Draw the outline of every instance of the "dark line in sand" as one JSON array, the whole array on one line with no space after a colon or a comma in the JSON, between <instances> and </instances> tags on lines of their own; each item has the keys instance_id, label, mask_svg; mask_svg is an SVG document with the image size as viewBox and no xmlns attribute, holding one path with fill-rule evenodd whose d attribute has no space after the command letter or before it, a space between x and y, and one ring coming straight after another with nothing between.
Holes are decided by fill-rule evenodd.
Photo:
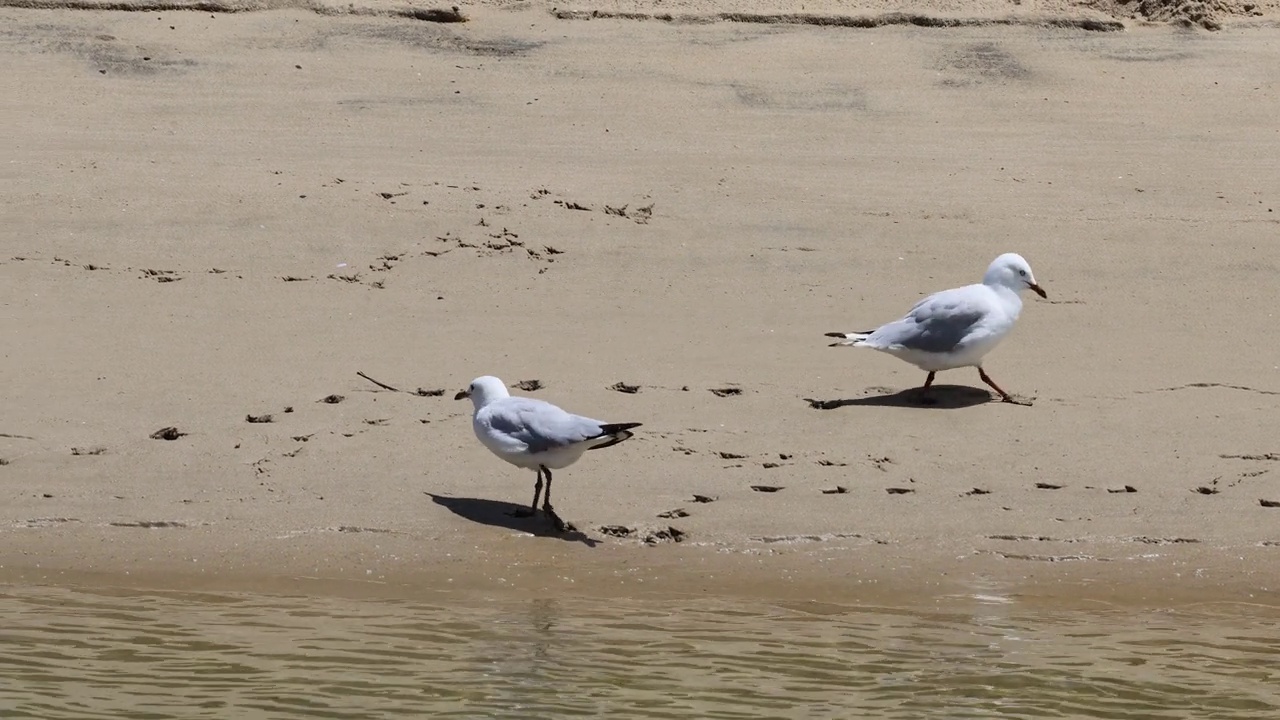
<instances>
[{"instance_id":1,"label":"dark line in sand","mask_svg":"<svg viewBox=\"0 0 1280 720\"><path fill-rule=\"evenodd\" d=\"M0 7L42 10L76 10L129 12L192 11L223 14L235 14L283 9L298 9L329 16L347 16L398 17L438 23L467 23L470 19L457 7L437 8L401 7L397 8L333 7L307 2L285 7L264 2L218 2L214 0L194 0L188 3L177 0L141 0L134 2L127 0L0 0Z\"/></svg>"},{"instance_id":2,"label":"dark line in sand","mask_svg":"<svg viewBox=\"0 0 1280 720\"><path fill-rule=\"evenodd\" d=\"M1229 389L1250 392L1265 395L1280 395L1280 391L1268 390L1241 385L1217 382L1195 382L1182 385L1169 387L1159 388L1152 390L1137 391L1137 394L1147 394L1155 392L1168 392L1189 389Z\"/></svg>"},{"instance_id":3,"label":"dark line in sand","mask_svg":"<svg viewBox=\"0 0 1280 720\"><path fill-rule=\"evenodd\" d=\"M564 10L554 9L550 12L556 19L569 20L612 19L619 20L659 21L686 24L707 24L719 22L802 25L864 29L906 25L931 28L949 28L999 26L1018 26L1068 28L1099 32L1117 32L1126 29L1121 21L1090 18L1054 17L1018 17L1010 16L995 18L961 17L941 17L921 14L896 12L873 15L853 15L794 13L755 13L735 12L674 14L670 13L622 12L602 10Z\"/></svg>"}]
</instances>

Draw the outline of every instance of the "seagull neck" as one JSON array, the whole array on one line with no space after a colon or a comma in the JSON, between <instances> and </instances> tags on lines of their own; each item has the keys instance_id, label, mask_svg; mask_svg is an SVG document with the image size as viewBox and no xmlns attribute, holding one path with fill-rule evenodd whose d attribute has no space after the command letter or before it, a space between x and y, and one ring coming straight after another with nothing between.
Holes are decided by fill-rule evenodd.
<instances>
[{"instance_id":1,"label":"seagull neck","mask_svg":"<svg viewBox=\"0 0 1280 720\"><path fill-rule=\"evenodd\" d=\"M1015 289L1003 283L983 283L989 288L999 297L1006 302L1015 302L1020 305L1021 301L1020 293Z\"/></svg>"},{"instance_id":2,"label":"seagull neck","mask_svg":"<svg viewBox=\"0 0 1280 720\"><path fill-rule=\"evenodd\" d=\"M472 396L476 411L492 403L510 396L505 390L505 388L482 388Z\"/></svg>"}]
</instances>

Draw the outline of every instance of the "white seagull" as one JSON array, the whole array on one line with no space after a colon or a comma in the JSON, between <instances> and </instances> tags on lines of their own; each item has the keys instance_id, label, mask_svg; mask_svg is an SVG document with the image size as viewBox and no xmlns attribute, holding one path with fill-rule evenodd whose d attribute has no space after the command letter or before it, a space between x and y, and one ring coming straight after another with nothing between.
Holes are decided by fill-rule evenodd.
<instances>
[{"instance_id":1,"label":"white seagull","mask_svg":"<svg viewBox=\"0 0 1280 720\"><path fill-rule=\"evenodd\" d=\"M502 380L491 376L481 376L472 381L468 389L457 394L456 399L470 398L474 404L473 430L482 444L500 458L515 466L538 471L534 498L530 510L513 513L516 517L527 517L536 514L545 476L546 484L542 509L561 533L567 527L554 511L550 500L552 469L562 469L578 461L586 451L615 445L632 437L632 430L642 423L608 423L569 413L554 405L538 399L511 396Z\"/></svg>"},{"instance_id":2,"label":"white seagull","mask_svg":"<svg viewBox=\"0 0 1280 720\"><path fill-rule=\"evenodd\" d=\"M1022 308L1021 291L1030 289L1045 299L1048 295L1036 282L1030 266L1021 255L1006 253L996 258L987 269L981 283L937 292L922 299L901 319L867 332L832 332L825 335L843 339L831 346L869 347L900 358L929 373L921 391L927 393L938 371L964 367L976 367L982 380L996 391L1005 402L1017 402L987 375L982 366L983 358L1001 342L1013 328Z\"/></svg>"}]
</instances>

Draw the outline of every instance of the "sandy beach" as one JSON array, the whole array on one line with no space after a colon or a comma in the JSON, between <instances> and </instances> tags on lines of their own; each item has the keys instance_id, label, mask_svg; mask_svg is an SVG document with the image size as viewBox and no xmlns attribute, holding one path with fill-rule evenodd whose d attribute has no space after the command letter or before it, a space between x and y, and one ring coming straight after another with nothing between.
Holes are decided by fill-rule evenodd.
<instances>
[{"instance_id":1,"label":"sandy beach","mask_svg":"<svg viewBox=\"0 0 1280 720\"><path fill-rule=\"evenodd\" d=\"M562 5L495 1L459 9L466 22L426 22L398 5L189 4L6 3L0 10L0 93L9 140L1 169L0 299L5 399L0 411L0 579L21 583L91 582L205 587L333 585L334 591L407 593L431 585L591 594L718 591L757 594L919 593L994 576L1033 594L1271 595L1280 583L1280 348L1276 296L1280 254L1280 47L1275 43L1280 4L1185 4L935 2L919 4L824 2L805 6L692 0ZM910 396L925 374L882 353L828 346L822 333L887 323L928 292L978 281L988 261L1009 250L1027 257L1050 299L1028 298L1016 333L987 359L988 373L1031 406L994 403L973 369L941 373L941 403L920 407ZM637 437L556 474L556 510L579 531L557 537L541 521L507 516L532 498L533 474L505 465L477 443L459 390L483 373L542 386L526 394L605 420L643 422Z\"/></svg>"}]
</instances>

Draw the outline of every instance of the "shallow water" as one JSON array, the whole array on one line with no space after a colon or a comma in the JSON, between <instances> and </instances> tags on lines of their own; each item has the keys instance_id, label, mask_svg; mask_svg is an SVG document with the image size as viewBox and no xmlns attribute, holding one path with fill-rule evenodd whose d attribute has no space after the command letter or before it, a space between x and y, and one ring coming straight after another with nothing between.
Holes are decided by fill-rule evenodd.
<instances>
[{"instance_id":1,"label":"shallow water","mask_svg":"<svg viewBox=\"0 0 1280 720\"><path fill-rule=\"evenodd\" d=\"M326 718L445 717L472 718L799 718L1280 718L1280 608L1232 603L1198 605L1188 609L1135 611L1106 605L1066 610L986 593L942 599L926 608L865 607L801 602L774 604L713 599L607 601L571 598L487 601L439 596L417 601L0 586L0 718Z\"/></svg>"}]
</instances>

